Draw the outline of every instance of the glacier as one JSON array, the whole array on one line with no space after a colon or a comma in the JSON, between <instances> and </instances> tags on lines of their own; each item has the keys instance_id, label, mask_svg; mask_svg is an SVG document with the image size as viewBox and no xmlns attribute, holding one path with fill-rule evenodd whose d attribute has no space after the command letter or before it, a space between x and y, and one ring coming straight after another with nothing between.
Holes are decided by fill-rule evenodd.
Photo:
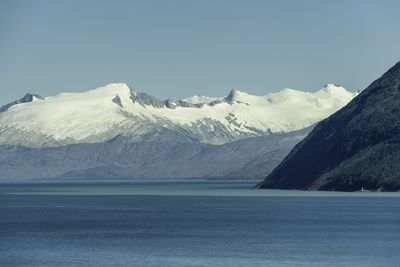
<instances>
[{"instance_id":1,"label":"glacier","mask_svg":"<svg viewBox=\"0 0 400 267\"><path fill-rule=\"evenodd\" d=\"M281 133L295 131L308 127L325 118L347 104L356 94L332 83L313 93L287 89L261 96L254 96L238 90L232 90L226 97L212 98L198 96L176 101L170 99L163 101L151 96L132 89L125 83L114 83L106 86L80 93L64 93L49 97L32 96L32 101L16 101L5 106L0 114L0 144L7 145L21 145L29 147L39 147L54 146L83 143L95 143L104 142L118 136L124 136L138 140L143 135L161 126L167 129L178 131L189 139L211 144L223 144L233 141L250 137L261 136L272 133Z\"/></svg>"}]
</instances>

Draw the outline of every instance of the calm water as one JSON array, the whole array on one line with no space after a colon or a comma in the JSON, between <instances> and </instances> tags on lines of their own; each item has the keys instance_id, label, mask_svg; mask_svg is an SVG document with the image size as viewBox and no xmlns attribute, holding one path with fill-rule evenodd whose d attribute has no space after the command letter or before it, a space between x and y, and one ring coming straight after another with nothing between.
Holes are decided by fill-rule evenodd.
<instances>
[{"instance_id":1,"label":"calm water","mask_svg":"<svg viewBox=\"0 0 400 267\"><path fill-rule=\"evenodd\" d=\"M126 183L48 184L0 184L0 266L7 266L274 266L400 266L400 193L352 193L308 192L250 189L254 182L134 182Z\"/></svg>"}]
</instances>

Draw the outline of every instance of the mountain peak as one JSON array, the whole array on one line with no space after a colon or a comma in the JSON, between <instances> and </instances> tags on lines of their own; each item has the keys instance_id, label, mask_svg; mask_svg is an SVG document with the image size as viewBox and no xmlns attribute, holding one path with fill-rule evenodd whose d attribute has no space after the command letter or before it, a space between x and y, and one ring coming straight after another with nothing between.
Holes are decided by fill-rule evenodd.
<instances>
[{"instance_id":1,"label":"mountain peak","mask_svg":"<svg viewBox=\"0 0 400 267\"><path fill-rule=\"evenodd\" d=\"M328 84L323 87L323 88L316 92L316 95L318 95L326 97L339 97L337 98L349 97L350 95L355 96L357 95L357 92L351 92L339 85L335 84Z\"/></svg>"},{"instance_id":2,"label":"mountain peak","mask_svg":"<svg viewBox=\"0 0 400 267\"><path fill-rule=\"evenodd\" d=\"M226 101L231 102L240 101L244 101L248 95L248 94L242 91L235 89L233 89L225 98Z\"/></svg>"},{"instance_id":3,"label":"mountain peak","mask_svg":"<svg viewBox=\"0 0 400 267\"><path fill-rule=\"evenodd\" d=\"M104 86L104 87L109 88L129 88L130 90L130 86L126 83L125 83L119 82L121 83L110 83Z\"/></svg>"},{"instance_id":4,"label":"mountain peak","mask_svg":"<svg viewBox=\"0 0 400 267\"><path fill-rule=\"evenodd\" d=\"M0 108L0 112L2 112L6 111L13 106L18 104L34 102L38 100L44 100L45 98L39 95L28 93L21 98L17 100L7 104Z\"/></svg>"},{"instance_id":5,"label":"mountain peak","mask_svg":"<svg viewBox=\"0 0 400 267\"><path fill-rule=\"evenodd\" d=\"M335 84L327 84L321 89L319 90L322 92L330 93L341 92L348 92L345 88L339 85Z\"/></svg>"},{"instance_id":6,"label":"mountain peak","mask_svg":"<svg viewBox=\"0 0 400 267\"><path fill-rule=\"evenodd\" d=\"M336 84L328 84L324 85L324 88L344 88L340 85Z\"/></svg>"},{"instance_id":7,"label":"mountain peak","mask_svg":"<svg viewBox=\"0 0 400 267\"><path fill-rule=\"evenodd\" d=\"M110 84L90 90L90 92L109 93L113 93L117 94L120 93L133 91L127 83L110 83Z\"/></svg>"},{"instance_id":8,"label":"mountain peak","mask_svg":"<svg viewBox=\"0 0 400 267\"><path fill-rule=\"evenodd\" d=\"M216 101L220 101L223 100L223 97L212 97L204 96L196 94L194 96L183 99L181 100L183 101L192 104L196 105L209 104Z\"/></svg>"}]
</instances>

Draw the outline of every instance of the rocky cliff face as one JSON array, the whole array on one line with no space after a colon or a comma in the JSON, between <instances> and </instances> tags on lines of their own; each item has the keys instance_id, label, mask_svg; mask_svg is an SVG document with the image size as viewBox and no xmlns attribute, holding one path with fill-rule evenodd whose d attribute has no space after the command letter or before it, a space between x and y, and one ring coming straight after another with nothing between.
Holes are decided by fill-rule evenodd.
<instances>
[{"instance_id":1,"label":"rocky cliff face","mask_svg":"<svg viewBox=\"0 0 400 267\"><path fill-rule=\"evenodd\" d=\"M317 124L308 137L298 144L280 164L258 187L263 188L308 189L353 191L362 189L396 191L400 189L400 63L398 63L374 82L346 106L326 119Z\"/></svg>"}]
</instances>

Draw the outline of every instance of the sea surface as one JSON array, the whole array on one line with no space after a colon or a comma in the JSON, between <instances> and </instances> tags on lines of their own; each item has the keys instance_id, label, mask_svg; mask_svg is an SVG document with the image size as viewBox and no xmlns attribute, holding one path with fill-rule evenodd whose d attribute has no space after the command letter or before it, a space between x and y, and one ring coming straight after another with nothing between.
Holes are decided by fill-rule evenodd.
<instances>
[{"instance_id":1,"label":"sea surface","mask_svg":"<svg viewBox=\"0 0 400 267\"><path fill-rule=\"evenodd\" d=\"M341 266L380 266L385 267L400 266L400 193L384 193L362 192L349 193L267 190L252 189L256 181L155 181L151 182L111 182L0 184L0 266L200 266Z\"/></svg>"}]
</instances>

